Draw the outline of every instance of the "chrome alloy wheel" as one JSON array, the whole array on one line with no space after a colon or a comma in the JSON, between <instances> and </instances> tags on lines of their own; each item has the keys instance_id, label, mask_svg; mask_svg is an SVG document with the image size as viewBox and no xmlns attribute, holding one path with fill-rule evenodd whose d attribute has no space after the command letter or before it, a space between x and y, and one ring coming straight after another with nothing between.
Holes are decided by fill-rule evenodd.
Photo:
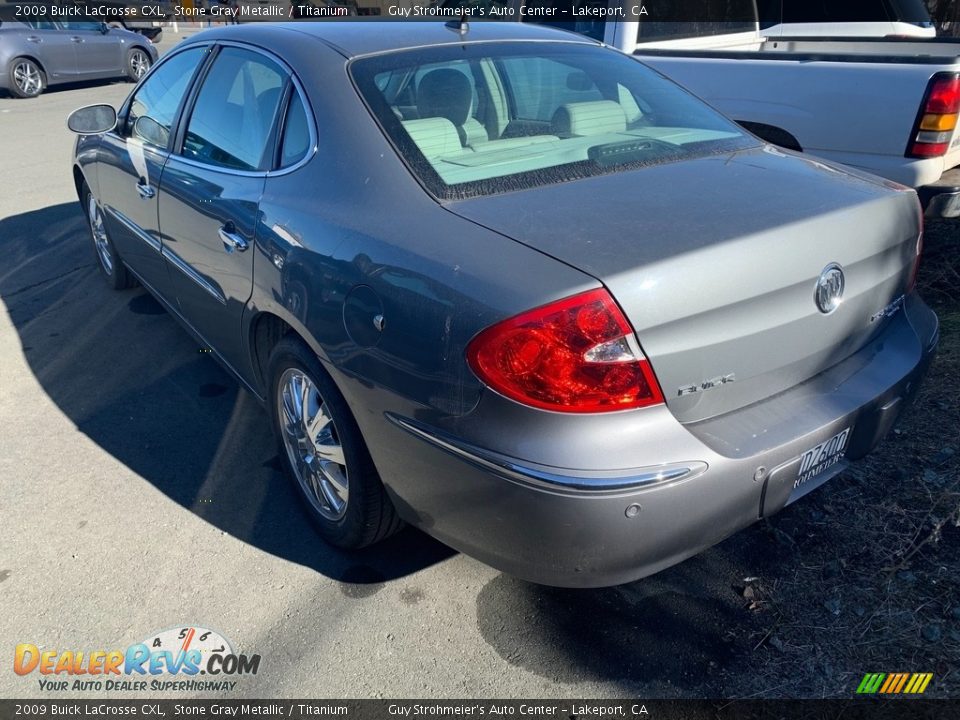
<instances>
[{"instance_id":1,"label":"chrome alloy wheel","mask_svg":"<svg viewBox=\"0 0 960 720\"><path fill-rule=\"evenodd\" d=\"M287 368L281 376L277 388L277 409L283 433L283 442L297 480L313 508L326 519L337 521L345 515L349 498L348 472L343 448L339 440L335 424L314 382L300 368Z\"/></svg>"},{"instance_id":2,"label":"chrome alloy wheel","mask_svg":"<svg viewBox=\"0 0 960 720\"><path fill-rule=\"evenodd\" d=\"M33 63L26 61L20 61L15 65L13 73L14 82L23 94L27 96L33 96L39 93L42 88L42 81L40 71Z\"/></svg>"},{"instance_id":3,"label":"chrome alloy wheel","mask_svg":"<svg viewBox=\"0 0 960 720\"><path fill-rule=\"evenodd\" d=\"M113 273L113 257L105 228L101 211L93 195L89 193L88 198L88 218L91 231L96 250L101 263L109 276Z\"/></svg>"},{"instance_id":4,"label":"chrome alloy wheel","mask_svg":"<svg viewBox=\"0 0 960 720\"><path fill-rule=\"evenodd\" d=\"M142 78L146 73L150 66L150 61L146 54L141 50L136 49L131 53L130 60L130 67L134 77L138 80Z\"/></svg>"}]
</instances>

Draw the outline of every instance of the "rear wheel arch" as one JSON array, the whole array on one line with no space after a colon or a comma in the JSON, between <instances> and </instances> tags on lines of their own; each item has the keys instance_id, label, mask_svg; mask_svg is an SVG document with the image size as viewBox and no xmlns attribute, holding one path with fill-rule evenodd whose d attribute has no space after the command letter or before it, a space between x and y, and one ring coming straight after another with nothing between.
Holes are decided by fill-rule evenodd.
<instances>
[{"instance_id":1,"label":"rear wheel arch","mask_svg":"<svg viewBox=\"0 0 960 720\"><path fill-rule=\"evenodd\" d=\"M266 391L268 382L267 369L270 357L274 347L288 334L293 334L306 341L289 323L278 316L268 311L264 311L256 315L251 321L249 338L250 344L251 365L254 371L255 379L260 390Z\"/></svg>"}]
</instances>

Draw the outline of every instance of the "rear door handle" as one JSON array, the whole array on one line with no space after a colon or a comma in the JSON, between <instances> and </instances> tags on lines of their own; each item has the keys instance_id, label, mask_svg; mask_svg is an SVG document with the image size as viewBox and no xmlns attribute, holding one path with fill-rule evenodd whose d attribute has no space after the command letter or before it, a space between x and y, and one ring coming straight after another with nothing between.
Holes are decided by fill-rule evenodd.
<instances>
[{"instance_id":1,"label":"rear door handle","mask_svg":"<svg viewBox=\"0 0 960 720\"><path fill-rule=\"evenodd\" d=\"M37 36L28 36L27 39L30 42L35 43L39 43L41 42L41 38Z\"/></svg>"},{"instance_id":2,"label":"rear door handle","mask_svg":"<svg viewBox=\"0 0 960 720\"><path fill-rule=\"evenodd\" d=\"M154 197L156 193L155 189L146 182L144 178L141 178L136 187L138 195L144 199L149 199Z\"/></svg>"},{"instance_id":3,"label":"rear door handle","mask_svg":"<svg viewBox=\"0 0 960 720\"><path fill-rule=\"evenodd\" d=\"M227 253L239 252L243 252L247 250L249 245L246 239L236 233L235 226L231 221L219 228L218 234Z\"/></svg>"}]
</instances>

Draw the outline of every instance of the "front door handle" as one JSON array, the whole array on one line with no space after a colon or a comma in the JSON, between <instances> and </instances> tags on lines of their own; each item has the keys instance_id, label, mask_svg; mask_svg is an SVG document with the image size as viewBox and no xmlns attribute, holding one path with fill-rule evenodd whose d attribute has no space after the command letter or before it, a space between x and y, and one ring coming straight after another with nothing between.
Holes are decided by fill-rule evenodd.
<instances>
[{"instance_id":1,"label":"front door handle","mask_svg":"<svg viewBox=\"0 0 960 720\"><path fill-rule=\"evenodd\" d=\"M136 187L138 195L144 199L149 199L154 197L156 193L154 188L146 182L144 178L141 178Z\"/></svg>"},{"instance_id":2,"label":"front door handle","mask_svg":"<svg viewBox=\"0 0 960 720\"><path fill-rule=\"evenodd\" d=\"M39 43L41 42L41 38L37 36L28 36L26 39L30 42L35 43Z\"/></svg>"},{"instance_id":3,"label":"front door handle","mask_svg":"<svg viewBox=\"0 0 960 720\"><path fill-rule=\"evenodd\" d=\"M249 245L246 239L236 233L235 226L231 221L219 228L218 234L227 253L239 252L243 252L247 250Z\"/></svg>"}]
</instances>

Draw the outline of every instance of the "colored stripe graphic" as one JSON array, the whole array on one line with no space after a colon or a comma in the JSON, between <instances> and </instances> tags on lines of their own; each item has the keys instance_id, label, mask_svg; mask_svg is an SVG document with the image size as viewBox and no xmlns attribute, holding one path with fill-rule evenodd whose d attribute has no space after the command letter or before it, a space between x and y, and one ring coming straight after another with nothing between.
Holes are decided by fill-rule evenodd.
<instances>
[{"instance_id":1,"label":"colored stripe graphic","mask_svg":"<svg viewBox=\"0 0 960 720\"><path fill-rule=\"evenodd\" d=\"M933 677L933 673L867 673L863 678L856 691L857 694L923 694Z\"/></svg>"},{"instance_id":2,"label":"colored stripe graphic","mask_svg":"<svg viewBox=\"0 0 960 720\"><path fill-rule=\"evenodd\" d=\"M886 677L886 673L869 673L864 676L857 690L857 694L871 694L876 693L883 681Z\"/></svg>"}]
</instances>

